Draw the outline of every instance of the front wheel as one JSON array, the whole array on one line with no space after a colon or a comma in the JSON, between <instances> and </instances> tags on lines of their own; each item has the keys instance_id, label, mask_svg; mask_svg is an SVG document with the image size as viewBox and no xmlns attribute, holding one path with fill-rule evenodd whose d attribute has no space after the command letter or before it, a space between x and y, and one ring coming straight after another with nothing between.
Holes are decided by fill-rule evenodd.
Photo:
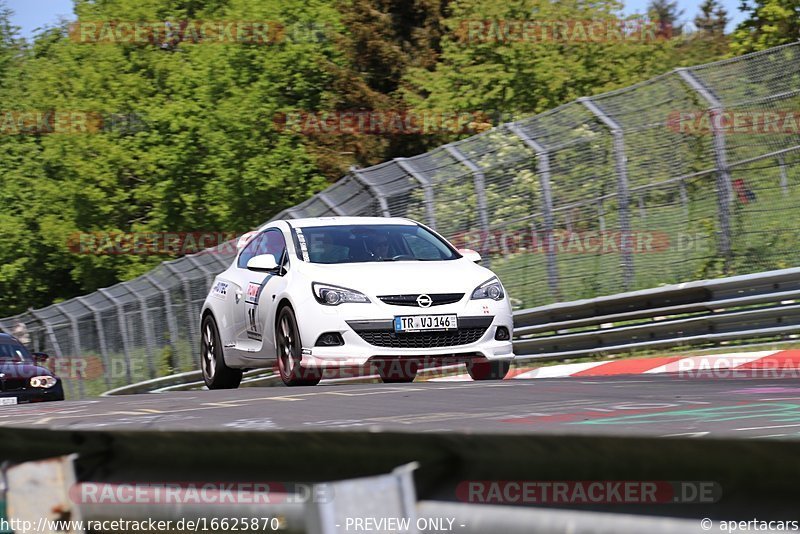
<instances>
[{"instance_id":1,"label":"front wheel","mask_svg":"<svg viewBox=\"0 0 800 534\"><path fill-rule=\"evenodd\" d=\"M318 384L321 378L321 371L314 369L309 369L301 367L301 342L296 320L292 308L285 306L279 313L277 321L276 341L277 351L277 363L280 376L286 386L312 386Z\"/></svg>"},{"instance_id":2,"label":"front wheel","mask_svg":"<svg viewBox=\"0 0 800 534\"><path fill-rule=\"evenodd\" d=\"M506 361L493 361L471 362L467 362L467 370L470 376L474 380L500 380L504 378L508 372L510 367L510 361L504 360Z\"/></svg>"},{"instance_id":3,"label":"front wheel","mask_svg":"<svg viewBox=\"0 0 800 534\"><path fill-rule=\"evenodd\" d=\"M217 326L212 316L208 314L202 322L202 331L200 365L204 381L209 390L220 389L237 389L242 379L242 370L230 368L225 364Z\"/></svg>"}]
</instances>

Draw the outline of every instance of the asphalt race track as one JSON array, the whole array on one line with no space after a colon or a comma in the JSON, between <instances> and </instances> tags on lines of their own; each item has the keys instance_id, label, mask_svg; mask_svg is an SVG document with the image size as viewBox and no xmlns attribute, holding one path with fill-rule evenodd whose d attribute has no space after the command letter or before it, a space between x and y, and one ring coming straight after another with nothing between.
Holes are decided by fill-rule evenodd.
<instances>
[{"instance_id":1,"label":"asphalt race track","mask_svg":"<svg viewBox=\"0 0 800 534\"><path fill-rule=\"evenodd\" d=\"M0 426L66 429L308 431L343 430L419 432L449 432L581 434L664 437L704 437L797 439L800 435L800 381L796 378L682 378L672 375L521 380L494 382L419 382L397 385L366 384L317 386L310 388L248 388L224 391L192 391L13 406L0 409Z\"/></svg>"}]
</instances>

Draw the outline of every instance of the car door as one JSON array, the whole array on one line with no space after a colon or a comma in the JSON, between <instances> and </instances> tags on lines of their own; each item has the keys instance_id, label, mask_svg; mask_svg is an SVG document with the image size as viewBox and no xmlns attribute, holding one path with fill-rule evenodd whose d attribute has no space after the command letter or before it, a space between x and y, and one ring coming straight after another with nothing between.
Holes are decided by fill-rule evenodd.
<instances>
[{"instance_id":1,"label":"car door","mask_svg":"<svg viewBox=\"0 0 800 534\"><path fill-rule=\"evenodd\" d=\"M274 357L274 338L272 324L275 314L274 306L277 293L285 287L284 269L287 261L286 246L284 235L279 228L268 228L251 241L242 251L237 261L237 267L240 277L241 294L235 305L237 308L235 312L237 322L240 326L237 342L237 348L248 353L249 358L267 358ZM251 258L264 254L272 254L278 264L283 266L280 273L265 273L247 269L247 263Z\"/></svg>"}]
</instances>

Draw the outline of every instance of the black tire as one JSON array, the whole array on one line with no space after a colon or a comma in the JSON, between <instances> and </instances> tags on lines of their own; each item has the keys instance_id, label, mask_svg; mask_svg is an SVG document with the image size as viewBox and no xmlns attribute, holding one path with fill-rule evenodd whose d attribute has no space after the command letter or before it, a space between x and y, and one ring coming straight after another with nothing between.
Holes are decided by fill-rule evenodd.
<instances>
[{"instance_id":1,"label":"black tire","mask_svg":"<svg viewBox=\"0 0 800 534\"><path fill-rule=\"evenodd\" d=\"M469 362L467 364L467 370L470 376L474 380L502 380L509 371L511 362L506 360L507 361L491 361Z\"/></svg>"},{"instance_id":2,"label":"black tire","mask_svg":"<svg viewBox=\"0 0 800 534\"><path fill-rule=\"evenodd\" d=\"M313 386L318 384L322 375L320 370L303 368L301 364L301 355L302 345L294 312L291 307L285 306L279 312L276 323L276 333L277 365L280 376L286 386Z\"/></svg>"},{"instance_id":3,"label":"black tire","mask_svg":"<svg viewBox=\"0 0 800 534\"><path fill-rule=\"evenodd\" d=\"M209 390L222 389L237 389L242 381L242 370L228 367L224 360L221 341L216 323L212 315L207 315L202 322L201 331L201 343L200 366L205 384Z\"/></svg>"},{"instance_id":4,"label":"black tire","mask_svg":"<svg viewBox=\"0 0 800 534\"><path fill-rule=\"evenodd\" d=\"M419 367L418 363L409 361L395 360L385 360L376 364L379 375L383 383L391 384L392 383L408 383L413 382L416 377Z\"/></svg>"}]
</instances>

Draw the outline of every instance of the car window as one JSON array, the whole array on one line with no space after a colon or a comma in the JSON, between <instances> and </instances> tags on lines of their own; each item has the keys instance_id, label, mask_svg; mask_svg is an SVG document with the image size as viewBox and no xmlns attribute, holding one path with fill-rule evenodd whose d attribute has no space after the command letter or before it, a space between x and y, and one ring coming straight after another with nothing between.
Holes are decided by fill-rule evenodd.
<instances>
[{"instance_id":1,"label":"car window","mask_svg":"<svg viewBox=\"0 0 800 534\"><path fill-rule=\"evenodd\" d=\"M14 343L5 342L0 344L0 361L28 362L32 361L32 357L28 351L23 345Z\"/></svg>"},{"instance_id":2,"label":"car window","mask_svg":"<svg viewBox=\"0 0 800 534\"><path fill-rule=\"evenodd\" d=\"M431 261L452 260L461 257L454 249L440 238L423 227L416 225L384 224L364 224L358 225L314 226L295 229L305 246L304 260L312 263L331 264L383 261Z\"/></svg>"},{"instance_id":3,"label":"car window","mask_svg":"<svg viewBox=\"0 0 800 534\"><path fill-rule=\"evenodd\" d=\"M264 254L273 254L277 263L281 263L282 256L286 250L286 243L282 232L277 229L269 229L260 234L248 243L242 251L239 257L237 264L238 268L246 268L248 261L253 257Z\"/></svg>"},{"instance_id":4,"label":"car window","mask_svg":"<svg viewBox=\"0 0 800 534\"><path fill-rule=\"evenodd\" d=\"M440 245L437 248L436 242L424 238L418 235L404 234L403 237L406 244L416 258L422 260L439 260L449 256L451 252Z\"/></svg>"}]
</instances>

